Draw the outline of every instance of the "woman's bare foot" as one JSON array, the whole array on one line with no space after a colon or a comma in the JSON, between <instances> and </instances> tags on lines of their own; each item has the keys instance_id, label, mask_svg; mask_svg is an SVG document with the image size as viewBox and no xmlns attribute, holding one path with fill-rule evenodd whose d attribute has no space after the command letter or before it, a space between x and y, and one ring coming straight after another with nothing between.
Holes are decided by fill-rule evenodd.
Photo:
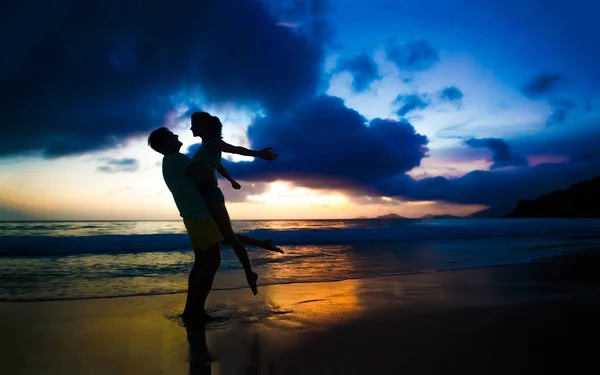
<instances>
[{"instance_id":1,"label":"woman's bare foot","mask_svg":"<svg viewBox=\"0 0 600 375\"><path fill-rule=\"evenodd\" d=\"M265 249L283 254L284 252L283 250L278 247L273 245L271 240L270 239L268 240L263 241L263 245Z\"/></svg>"},{"instance_id":2,"label":"woman's bare foot","mask_svg":"<svg viewBox=\"0 0 600 375\"><path fill-rule=\"evenodd\" d=\"M257 287L257 283L258 275L254 272L250 272L246 274L246 278L249 286L251 289L254 295L257 295L258 292Z\"/></svg>"}]
</instances>

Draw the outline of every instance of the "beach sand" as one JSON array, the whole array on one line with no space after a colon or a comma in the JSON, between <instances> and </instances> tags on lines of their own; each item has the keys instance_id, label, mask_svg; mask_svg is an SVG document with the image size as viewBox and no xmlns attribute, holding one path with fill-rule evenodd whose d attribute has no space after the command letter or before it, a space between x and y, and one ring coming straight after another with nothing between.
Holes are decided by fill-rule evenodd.
<instances>
[{"instance_id":1,"label":"beach sand","mask_svg":"<svg viewBox=\"0 0 600 375\"><path fill-rule=\"evenodd\" d=\"M546 259L527 264L331 282L266 286L259 288L259 297L252 297L250 290L213 291L207 303L215 315L228 319L205 328L184 328L179 319L185 299L185 294L64 301L0 303L0 370L2 374L349 374L434 374L445 373L478 374L539 374L560 370L570 373L594 373L600 330L600 257L596 251ZM204 365L206 346L213 361Z\"/></svg>"}]
</instances>

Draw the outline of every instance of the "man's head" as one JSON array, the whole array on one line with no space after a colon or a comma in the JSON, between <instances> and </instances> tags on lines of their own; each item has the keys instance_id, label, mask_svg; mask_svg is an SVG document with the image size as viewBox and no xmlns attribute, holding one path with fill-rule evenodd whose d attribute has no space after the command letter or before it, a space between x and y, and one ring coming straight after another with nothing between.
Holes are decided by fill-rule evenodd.
<instances>
[{"instance_id":1,"label":"man's head","mask_svg":"<svg viewBox=\"0 0 600 375\"><path fill-rule=\"evenodd\" d=\"M164 155L180 152L179 151L182 145L182 144L179 140L177 135L173 133L168 129L164 127L162 127L153 131L150 135L148 139L148 144L151 148L160 153Z\"/></svg>"}]
</instances>

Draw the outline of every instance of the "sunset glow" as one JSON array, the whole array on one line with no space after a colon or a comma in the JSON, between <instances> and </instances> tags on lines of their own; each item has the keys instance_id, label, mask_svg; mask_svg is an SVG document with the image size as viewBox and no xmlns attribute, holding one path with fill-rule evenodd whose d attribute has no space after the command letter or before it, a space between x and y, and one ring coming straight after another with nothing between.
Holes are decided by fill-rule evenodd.
<instances>
[{"instance_id":1,"label":"sunset glow","mask_svg":"<svg viewBox=\"0 0 600 375\"><path fill-rule=\"evenodd\" d=\"M325 195L313 190L305 188L292 187L289 183L281 182L274 182L270 184L269 191L259 195L251 195L247 197L249 201L257 203L265 203L271 205L285 205L292 206L299 205L310 206L314 205L327 206L343 205L349 201L343 195L339 194Z\"/></svg>"}]
</instances>

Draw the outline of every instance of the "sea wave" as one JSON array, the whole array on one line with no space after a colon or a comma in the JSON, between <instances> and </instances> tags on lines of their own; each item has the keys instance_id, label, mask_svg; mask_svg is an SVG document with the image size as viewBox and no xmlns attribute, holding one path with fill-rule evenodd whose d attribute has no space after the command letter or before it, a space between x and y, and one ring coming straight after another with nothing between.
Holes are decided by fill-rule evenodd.
<instances>
[{"instance_id":1,"label":"sea wave","mask_svg":"<svg viewBox=\"0 0 600 375\"><path fill-rule=\"evenodd\" d=\"M367 243L401 242L401 243L456 240L463 241L500 238L523 239L534 237L539 240L561 236L570 240L600 240L600 224L596 221L573 223L569 225L549 221L542 224L504 221L501 225L479 225L472 227L463 223L446 223L442 225L424 222L396 223L386 226L372 227L303 229L276 230L270 229L260 229L243 232L246 234L261 239L271 239L280 246L327 245L349 245ZM88 236L0 236L0 255L11 256L34 256L75 255L95 253L117 254L125 253L189 251L191 247L187 234L161 234L103 234Z\"/></svg>"}]
</instances>

